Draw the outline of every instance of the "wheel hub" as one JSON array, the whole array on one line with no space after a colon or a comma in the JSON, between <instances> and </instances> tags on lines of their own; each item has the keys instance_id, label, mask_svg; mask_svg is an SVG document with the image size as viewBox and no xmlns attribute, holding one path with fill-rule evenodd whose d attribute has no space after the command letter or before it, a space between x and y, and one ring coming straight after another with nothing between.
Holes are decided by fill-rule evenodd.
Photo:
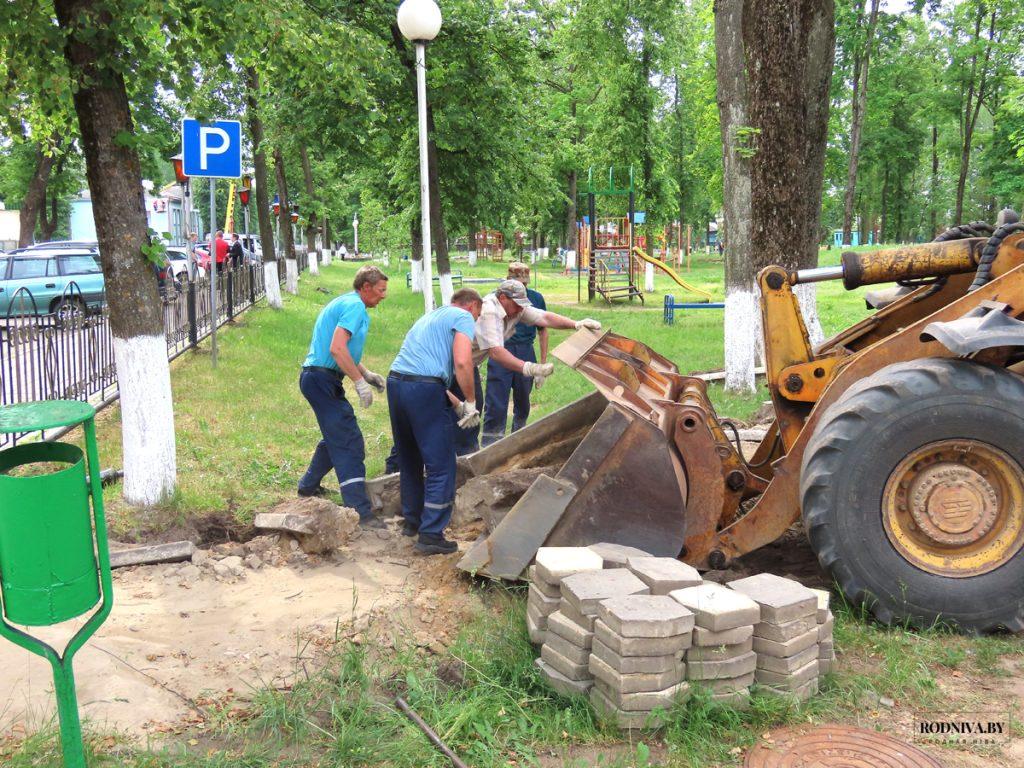
<instances>
[{"instance_id":1,"label":"wheel hub","mask_svg":"<svg viewBox=\"0 0 1024 768\"><path fill-rule=\"evenodd\" d=\"M917 526L922 533L938 543L948 545L960 545L977 541L990 530L995 521L998 508L998 497L995 489L981 474L969 467L948 462L941 462L923 471L907 495L910 512Z\"/></svg>"},{"instance_id":2,"label":"wheel hub","mask_svg":"<svg viewBox=\"0 0 1024 768\"><path fill-rule=\"evenodd\" d=\"M980 441L957 439L927 444L904 458L890 476L883 493L883 522L890 541L903 556L918 567L940 575L963 577L988 572L1005 562L1024 545L1024 489L1021 466L1004 452Z\"/></svg>"}]
</instances>

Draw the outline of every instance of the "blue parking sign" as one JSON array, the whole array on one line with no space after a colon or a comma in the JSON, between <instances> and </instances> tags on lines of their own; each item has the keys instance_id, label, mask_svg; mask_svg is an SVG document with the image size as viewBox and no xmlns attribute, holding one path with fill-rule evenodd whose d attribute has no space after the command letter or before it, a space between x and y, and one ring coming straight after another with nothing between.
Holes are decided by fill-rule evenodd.
<instances>
[{"instance_id":1,"label":"blue parking sign","mask_svg":"<svg viewBox=\"0 0 1024 768\"><path fill-rule=\"evenodd\" d=\"M201 124L197 119L185 118L182 122L182 144L183 170L186 175L192 177L237 178L241 176L241 126L239 121L221 120Z\"/></svg>"}]
</instances>

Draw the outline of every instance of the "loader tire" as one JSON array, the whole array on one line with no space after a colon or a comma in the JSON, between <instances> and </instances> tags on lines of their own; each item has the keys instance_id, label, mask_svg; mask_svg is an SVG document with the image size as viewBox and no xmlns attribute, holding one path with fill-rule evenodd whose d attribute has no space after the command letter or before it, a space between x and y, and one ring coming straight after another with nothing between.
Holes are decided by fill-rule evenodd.
<instances>
[{"instance_id":1,"label":"loader tire","mask_svg":"<svg viewBox=\"0 0 1024 768\"><path fill-rule=\"evenodd\" d=\"M853 603L868 606L880 622L928 626L947 623L971 634L1024 628L1024 379L1004 370L961 360L928 358L888 366L854 385L826 410L804 452L801 474L802 519L817 557Z\"/></svg>"}]
</instances>

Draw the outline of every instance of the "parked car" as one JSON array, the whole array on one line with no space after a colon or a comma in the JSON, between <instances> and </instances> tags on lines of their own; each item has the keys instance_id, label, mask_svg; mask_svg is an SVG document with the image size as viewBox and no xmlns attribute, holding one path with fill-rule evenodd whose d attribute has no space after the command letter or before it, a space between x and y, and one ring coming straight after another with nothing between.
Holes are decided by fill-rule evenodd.
<instances>
[{"instance_id":1,"label":"parked car","mask_svg":"<svg viewBox=\"0 0 1024 768\"><path fill-rule=\"evenodd\" d=\"M59 248L54 249L32 248L0 257L0 313L25 313L65 315L100 309L104 302L104 282L97 252L85 249ZM78 287L77 291L67 288L72 282ZM31 294L31 300L24 290L19 294L23 287Z\"/></svg>"},{"instance_id":2,"label":"parked car","mask_svg":"<svg viewBox=\"0 0 1024 768\"><path fill-rule=\"evenodd\" d=\"M177 280L182 283L192 280L194 277L189 274L187 248L176 246L166 248L167 255L170 265ZM197 277L201 278L205 276L206 270L196 262L193 267Z\"/></svg>"}]
</instances>

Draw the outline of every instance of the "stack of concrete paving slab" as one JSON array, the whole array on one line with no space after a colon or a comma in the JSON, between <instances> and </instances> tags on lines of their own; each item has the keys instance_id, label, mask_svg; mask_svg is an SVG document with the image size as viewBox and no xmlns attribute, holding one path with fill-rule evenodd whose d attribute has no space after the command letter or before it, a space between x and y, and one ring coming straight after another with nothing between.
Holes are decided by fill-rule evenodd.
<instances>
[{"instance_id":1,"label":"stack of concrete paving slab","mask_svg":"<svg viewBox=\"0 0 1024 768\"><path fill-rule=\"evenodd\" d=\"M818 631L818 657L819 677L826 675L832 671L836 658L834 649L833 636L834 618L829 606L831 594L826 590L812 589L818 601L816 616Z\"/></svg>"},{"instance_id":2,"label":"stack of concrete paving slab","mask_svg":"<svg viewBox=\"0 0 1024 768\"><path fill-rule=\"evenodd\" d=\"M590 692L590 699L596 710L624 729L655 727L661 724L660 718L651 714L655 710L667 710L688 693L683 655L691 641L694 619L692 612L668 596L634 595L608 599L599 602L589 668L596 681Z\"/></svg>"},{"instance_id":3,"label":"stack of concrete paving slab","mask_svg":"<svg viewBox=\"0 0 1024 768\"><path fill-rule=\"evenodd\" d=\"M817 620L818 598L811 590L795 581L771 574L764 573L727 583L729 588L753 600L759 607L760 617L754 628L753 649L757 655L755 679L765 693L793 696L803 701L817 693L819 672L818 624Z\"/></svg>"},{"instance_id":4,"label":"stack of concrete paving slab","mask_svg":"<svg viewBox=\"0 0 1024 768\"><path fill-rule=\"evenodd\" d=\"M708 582L698 586L674 590L669 595L696 615L692 645L686 653L686 676L691 685L708 688L713 700L739 707L748 705L756 664L756 655L752 650L753 625L760 619L760 609L756 603L744 595L717 584Z\"/></svg>"},{"instance_id":5,"label":"stack of concrete paving slab","mask_svg":"<svg viewBox=\"0 0 1024 768\"><path fill-rule=\"evenodd\" d=\"M609 569L598 571L584 571L563 578L561 582L562 596L558 611L549 617L549 631L541 650L541 660L548 669L559 674L565 681L555 678L561 687L575 693L584 692L594 683L589 664L599 604L606 599L637 594L648 594L648 588L627 569ZM554 675L548 674L549 682Z\"/></svg>"},{"instance_id":6,"label":"stack of concrete paving slab","mask_svg":"<svg viewBox=\"0 0 1024 768\"><path fill-rule=\"evenodd\" d=\"M537 645L544 644L549 616L557 610L561 600L560 582L564 577L584 571L594 571L603 569L603 560L587 547L543 547L538 550L534 564L528 569L529 589L527 604L527 627L531 642Z\"/></svg>"}]
</instances>

